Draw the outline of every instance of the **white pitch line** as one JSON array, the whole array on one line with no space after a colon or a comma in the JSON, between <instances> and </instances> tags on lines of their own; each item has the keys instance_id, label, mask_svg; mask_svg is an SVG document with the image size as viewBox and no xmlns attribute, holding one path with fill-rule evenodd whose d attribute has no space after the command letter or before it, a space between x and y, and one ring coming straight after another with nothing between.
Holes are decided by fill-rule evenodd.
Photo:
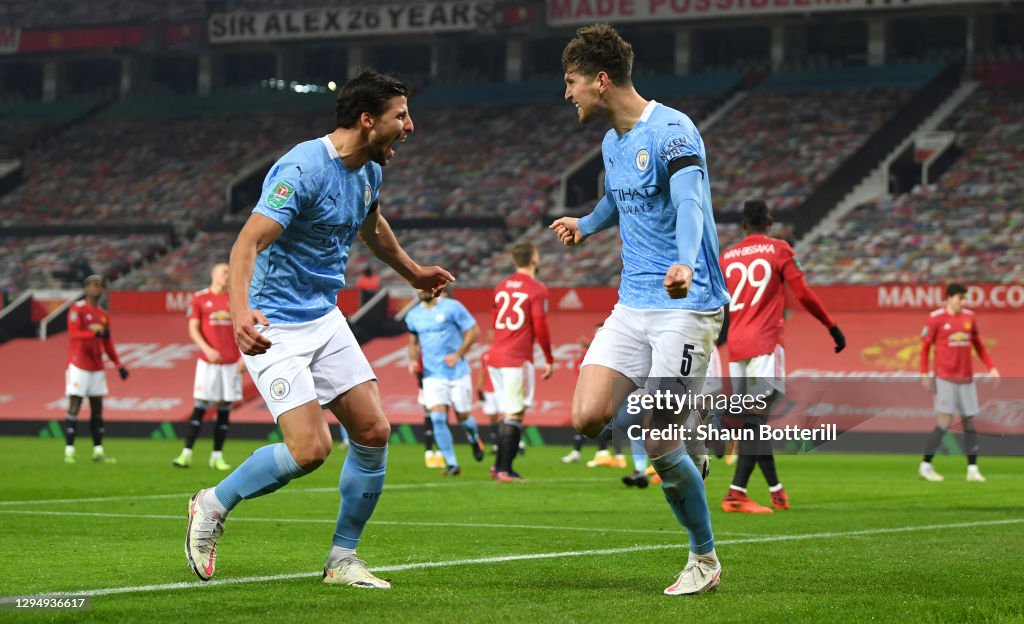
<instances>
[{"instance_id":1,"label":"white pitch line","mask_svg":"<svg viewBox=\"0 0 1024 624\"><path fill-rule=\"evenodd\" d=\"M671 529L662 530L563 526L555 525L501 524L485 523L376 520L372 519L371 524L378 525L428 527L440 527L543 530L615 533L672 535L676 532ZM186 515L146 514L128 514L93 512L26 510L0 510L0 514L36 516L59 516L144 519L156 519L184 521ZM261 518L241 517L232 519L232 522L327 524L334 525L337 519L289 518ZM753 535L740 533L717 533L721 535Z\"/></svg>"},{"instance_id":2,"label":"white pitch line","mask_svg":"<svg viewBox=\"0 0 1024 624\"><path fill-rule=\"evenodd\" d=\"M379 573L467 565L480 565L518 561L621 554L636 552L677 549L683 548L683 544L666 544L662 545L640 545L621 548L512 555L434 562L425 562L374 567L372 571ZM1000 520L872 529L844 532L829 532L795 535L780 535L746 539L718 541L715 546L724 546L786 541L826 539L922 531L1019 524L1024 523L1024 517ZM201 588L317 577L321 573L297 573L243 577L202 582L198 581L74 591L51 592L45 595L87 596L91 597L130 593L151 592ZM22 596L0 597L0 603L9 603Z\"/></svg>"},{"instance_id":3,"label":"white pitch line","mask_svg":"<svg viewBox=\"0 0 1024 624\"><path fill-rule=\"evenodd\" d=\"M68 504L83 503L152 500L180 498L187 500L196 492L195 490L185 493L142 495L123 495L107 497L53 499L31 500L0 501L0 507L19 506L42 504ZM413 490L481 485L488 486L498 486L491 480L481 481L467 480L463 481L450 480L443 482L411 483L385 484L384 491L401 490ZM527 486L531 483L546 485L571 484L599 482L613 483L615 479L605 478L582 478L574 479L532 480L525 484L511 487L520 487ZM289 494L310 494L334 492L338 492L338 487L321 487L317 488L287 488L279 490L274 494L284 493ZM500 485L507 488L511 486Z\"/></svg>"}]
</instances>

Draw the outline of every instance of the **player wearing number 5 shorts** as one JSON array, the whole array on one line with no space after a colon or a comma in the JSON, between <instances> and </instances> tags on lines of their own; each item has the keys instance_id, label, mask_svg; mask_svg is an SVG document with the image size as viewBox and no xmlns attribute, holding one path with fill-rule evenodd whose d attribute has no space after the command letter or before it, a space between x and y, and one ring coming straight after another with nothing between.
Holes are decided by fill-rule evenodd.
<instances>
[{"instance_id":1,"label":"player wearing number 5 shorts","mask_svg":"<svg viewBox=\"0 0 1024 624\"><path fill-rule=\"evenodd\" d=\"M533 405L534 385L534 341L541 347L545 360L542 378L546 380L552 375L553 359L547 320L547 288L535 278L539 263L539 254L533 243L519 243L512 248L512 257L516 272L502 281L495 287L492 309L494 336L489 355L488 372L493 386L501 421L498 436L498 452L492 477L501 482L517 481L520 477L512 468L512 463L518 452L525 411Z\"/></svg>"},{"instance_id":2,"label":"player wearing number 5 shorts","mask_svg":"<svg viewBox=\"0 0 1024 624\"><path fill-rule=\"evenodd\" d=\"M971 310L966 309L967 288L963 284L950 283L946 291L947 298L945 307L931 312L922 333L920 370L925 387L934 393L934 408L937 413L937 423L926 444L925 454L919 468L919 475L929 481L943 481L943 476L934 470L931 460L951 424L954 412L961 417L964 445L968 463L966 479L972 482L985 482L977 466L978 443L973 418L979 411L977 391L973 378L972 347L990 370L990 377L1000 377L980 337L977 319ZM934 380L929 374L929 358L933 345L935 349Z\"/></svg>"},{"instance_id":3,"label":"player wearing number 5 shorts","mask_svg":"<svg viewBox=\"0 0 1024 624\"><path fill-rule=\"evenodd\" d=\"M740 440L738 448L739 455L733 480L722 506L726 512L772 513L772 509L758 504L747 496L747 485L756 464L760 468L768 483L773 509L789 509L788 497L778 478L770 441L758 440L759 425L764 423L772 403L778 401L785 391L785 364L783 344L783 313L785 306L784 286L788 285L805 309L829 329L836 354L845 348L845 337L816 295L806 284L803 271L796 260L792 249L786 241L768 236L773 221L765 201L745 201L741 224L747 236L736 245L722 253L720 262L730 294L728 334L729 368L734 394L763 397L769 409L744 415L742 426L754 432L754 440Z\"/></svg>"},{"instance_id":4,"label":"player wearing number 5 shorts","mask_svg":"<svg viewBox=\"0 0 1024 624\"><path fill-rule=\"evenodd\" d=\"M691 408L701 391L713 343L720 331L728 296L718 262L718 243L712 207L709 167L703 138L686 114L639 95L632 82L633 49L609 24L596 24L580 28L562 52L566 100L575 105L579 122L600 121L610 128L603 139L602 156L605 167L605 193L591 213L581 218L561 217L550 226L565 246L581 244L588 236L617 224L622 240L622 272L617 305L596 335L584 359L573 398L572 415L574 428L590 437L601 436L628 395L638 387L667 398L651 414L657 428L677 431L690 425L694 409L678 409L680 401ZM689 537L689 556L681 572L664 593L668 595L693 595L710 591L719 585L722 569L716 553L703 479L707 463L706 450L687 449L686 439L665 440L660 436L645 436L645 449L661 479L666 501Z\"/></svg>"}]
</instances>

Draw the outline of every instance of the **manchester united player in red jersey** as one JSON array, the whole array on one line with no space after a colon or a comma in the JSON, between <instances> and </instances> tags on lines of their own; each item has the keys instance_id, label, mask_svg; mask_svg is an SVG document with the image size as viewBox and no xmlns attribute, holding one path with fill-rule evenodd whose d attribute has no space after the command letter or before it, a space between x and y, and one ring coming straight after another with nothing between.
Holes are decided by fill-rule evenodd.
<instances>
[{"instance_id":1,"label":"manchester united player in red jersey","mask_svg":"<svg viewBox=\"0 0 1024 624\"><path fill-rule=\"evenodd\" d=\"M92 460L99 463L115 463L114 459L105 455L102 442L105 431L102 417L103 397L108 393L103 358L104 351L118 369L121 379L127 379L129 372L121 363L110 337L110 321L108 313L98 305L104 289L103 277L95 274L87 277L84 281L85 298L72 305L68 314L68 330L70 341L68 365L66 373L66 393L68 397L68 409L65 422L66 449L64 459L66 463L75 463L74 443L79 412L83 397L88 397L90 405L90 426L94 447Z\"/></svg>"},{"instance_id":2,"label":"manchester united player in red jersey","mask_svg":"<svg viewBox=\"0 0 1024 624\"><path fill-rule=\"evenodd\" d=\"M837 353L845 348L845 337L818 298L804 281L804 272L795 259L793 251L788 242L767 236L773 221L764 201L749 201L744 204L742 226L748 236L721 255L720 263L730 293L728 341L730 375L734 393L764 396L770 404L784 393L783 313L785 305L784 285L788 284L804 308L829 329ZM755 465L759 466L768 482L773 509L789 509L788 497L778 478L770 442L756 439L760 424L764 422L765 414L746 415L744 427L753 431L753 440L740 440L736 470L729 491L722 504L725 512L772 513L772 509L758 504L747 496L747 486Z\"/></svg>"},{"instance_id":3,"label":"manchester united player in red jersey","mask_svg":"<svg viewBox=\"0 0 1024 624\"><path fill-rule=\"evenodd\" d=\"M518 480L519 475L512 470L512 463L518 451L525 410L532 405L534 380L533 353L534 340L540 345L546 361L542 374L542 379L549 379L553 370L553 359L547 322L547 288L535 278L540 254L532 243L519 243L512 248L512 258L517 271L500 282L494 291L493 316L494 337L490 350L490 363L488 368L497 398L498 409L503 418L499 428L497 457L494 479L505 482Z\"/></svg>"},{"instance_id":4,"label":"manchester united player in red jersey","mask_svg":"<svg viewBox=\"0 0 1024 624\"><path fill-rule=\"evenodd\" d=\"M985 482L977 466L978 447L973 418L980 410L973 376L971 347L989 368L990 377L999 377L999 373L984 346L979 334L977 321L973 312L965 308L967 288L959 283L948 284L946 292L947 299L944 307L932 312L922 332L921 373L925 387L935 395L934 408L937 413L937 423L927 442L924 458L919 467L919 475L929 481L942 481L943 477L933 469L931 461L942 439L952 422L953 413L960 415L968 464L966 480L976 482ZM929 357L933 344L935 348L934 381L929 374Z\"/></svg>"},{"instance_id":5,"label":"manchester united player in red jersey","mask_svg":"<svg viewBox=\"0 0 1024 624\"><path fill-rule=\"evenodd\" d=\"M193 294L187 313L189 335L200 351L196 366L194 386L194 408L190 418L182 452L172 463L175 467L186 468L191 465L193 445L199 434L204 415L212 404L218 405L213 448L209 461L210 468L225 471L232 467L223 459L222 450L228 431L231 404L242 399L242 381L241 372L244 367L239 350L235 342L227 292L229 266L225 263L217 263L211 270L211 286Z\"/></svg>"}]
</instances>

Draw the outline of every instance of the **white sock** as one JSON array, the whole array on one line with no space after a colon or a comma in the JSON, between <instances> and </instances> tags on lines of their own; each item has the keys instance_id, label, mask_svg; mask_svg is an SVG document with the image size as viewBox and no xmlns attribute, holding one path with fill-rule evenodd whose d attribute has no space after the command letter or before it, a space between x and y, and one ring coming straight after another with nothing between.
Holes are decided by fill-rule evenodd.
<instances>
[{"instance_id":1,"label":"white sock","mask_svg":"<svg viewBox=\"0 0 1024 624\"><path fill-rule=\"evenodd\" d=\"M213 461L217 460L222 458L222 451L212 451L210 456L210 460ZM191 451L189 449L189 455L191 455Z\"/></svg>"},{"instance_id":2,"label":"white sock","mask_svg":"<svg viewBox=\"0 0 1024 624\"><path fill-rule=\"evenodd\" d=\"M718 563L717 552L713 549L709 553L701 554L696 554L691 551L689 554L690 559L697 559L707 561L707 562Z\"/></svg>"},{"instance_id":3,"label":"white sock","mask_svg":"<svg viewBox=\"0 0 1024 624\"><path fill-rule=\"evenodd\" d=\"M781 482L775 486L771 486L769 489L770 492L773 493L777 492L783 489Z\"/></svg>"},{"instance_id":4,"label":"white sock","mask_svg":"<svg viewBox=\"0 0 1024 624\"><path fill-rule=\"evenodd\" d=\"M922 461L920 465L920 468L926 470L931 468L932 467L931 463L926 461Z\"/></svg>"},{"instance_id":5,"label":"white sock","mask_svg":"<svg viewBox=\"0 0 1024 624\"><path fill-rule=\"evenodd\" d=\"M65 450L66 454L73 454L74 452L74 446L72 445L66 445Z\"/></svg>"},{"instance_id":6,"label":"white sock","mask_svg":"<svg viewBox=\"0 0 1024 624\"><path fill-rule=\"evenodd\" d=\"M215 488L212 487L207 489L204 495L202 502L203 507L211 511L218 513L225 518L227 514L227 510L221 502L216 496L215 492Z\"/></svg>"},{"instance_id":7,"label":"white sock","mask_svg":"<svg viewBox=\"0 0 1024 624\"><path fill-rule=\"evenodd\" d=\"M335 545L333 545L329 554L327 561L327 567L331 567L343 559L350 557L354 557L356 554L356 550L351 548L347 548Z\"/></svg>"},{"instance_id":8,"label":"white sock","mask_svg":"<svg viewBox=\"0 0 1024 624\"><path fill-rule=\"evenodd\" d=\"M733 490L746 494L747 493L747 489L733 485L730 485L730 489Z\"/></svg>"},{"instance_id":9,"label":"white sock","mask_svg":"<svg viewBox=\"0 0 1024 624\"><path fill-rule=\"evenodd\" d=\"M183 448L182 453L185 457L190 458L192 457L192 449L188 448Z\"/></svg>"},{"instance_id":10,"label":"white sock","mask_svg":"<svg viewBox=\"0 0 1024 624\"><path fill-rule=\"evenodd\" d=\"M103 454L104 452L102 445L95 445L94 448L94 454Z\"/></svg>"}]
</instances>

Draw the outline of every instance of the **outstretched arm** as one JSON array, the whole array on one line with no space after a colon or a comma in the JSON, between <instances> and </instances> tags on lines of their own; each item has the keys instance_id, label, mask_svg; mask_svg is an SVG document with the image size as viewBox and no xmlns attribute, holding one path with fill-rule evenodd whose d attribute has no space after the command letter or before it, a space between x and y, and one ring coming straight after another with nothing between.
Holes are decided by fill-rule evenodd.
<instances>
[{"instance_id":1,"label":"outstretched arm","mask_svg":"<svg viewBox=\"0 0 1024 624\"><path fill-rule=\"evenodd\" d=\"M801 275L788 283L794 294L803 307L828 329L835 327L836 323L812 289L807 285L804 277Z\"/></svg>"},{"instance_id":2,"label":"outstretched arm","mask_svg":"<svg viewBox=\"0 0 1024 624\"><path fill-rule=\"evenodd\" d=\"M415 288L436 294L447 284L456 280L447 270L437 266L423 267L412 260L398 242L386 219L381 215L379 210L372 210L359 229L360 236L367 246L376 257L386 263Z\"/></svg>"}]
</instances>

